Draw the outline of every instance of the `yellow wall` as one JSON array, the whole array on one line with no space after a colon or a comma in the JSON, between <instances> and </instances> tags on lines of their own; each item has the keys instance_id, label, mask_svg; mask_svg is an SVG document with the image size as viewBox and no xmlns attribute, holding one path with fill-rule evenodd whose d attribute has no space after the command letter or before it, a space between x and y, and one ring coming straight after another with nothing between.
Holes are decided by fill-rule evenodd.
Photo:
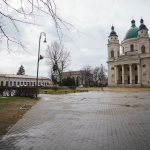
<instances>
[{"instance_id":1,"label":"yellow wall","mask_svg":"<svg viewBox=\"0 0 150 150\"><path fill-rule=\"evenodd\" d=\"M2 86L1 83L3 80L3 87L5 84L5 77L4 77L0 75L0 86Z\"/></svg>"}]
</instances>

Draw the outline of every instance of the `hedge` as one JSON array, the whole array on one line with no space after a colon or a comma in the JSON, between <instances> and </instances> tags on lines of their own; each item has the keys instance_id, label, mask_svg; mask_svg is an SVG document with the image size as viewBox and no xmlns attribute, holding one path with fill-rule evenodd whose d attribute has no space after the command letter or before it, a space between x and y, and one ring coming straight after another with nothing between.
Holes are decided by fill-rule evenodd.
<instances>
[{"instance_id":1,"label":"hedge","mask_svg":"<svg viewBox=\"0 0 150 150\"><path fill-rule=\"evenodd\" d=\"M35 98L36 91L36 87L29 86L21 87L17 87L13 86L15 87L0 87L0 94L3 96L13 96L28 97ZM39 86L38 88L38 94L39 92Z\"/></svg>"},{"instance_id":2,"label":"hedge","mask_svg":"<svg viewBox=\"0 0 150 150\"><path fill-rule=\"evenodd\" d=\"M64 87L58 86L60 87L44 87L41 89L50 89L56 91L60 90L61 89L67 89L67 88L71 89L76 90L76 86L62 86Z\"/></svg>"}]
</instances>

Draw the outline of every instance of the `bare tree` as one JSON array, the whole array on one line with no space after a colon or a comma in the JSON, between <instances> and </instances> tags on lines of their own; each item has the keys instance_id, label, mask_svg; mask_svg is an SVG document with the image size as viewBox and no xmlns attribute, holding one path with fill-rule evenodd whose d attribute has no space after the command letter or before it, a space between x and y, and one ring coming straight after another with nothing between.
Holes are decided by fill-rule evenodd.
<instances>
[{"instance_id":1,"label":"bare tree","mask_svg":"<svg viewBox=\"0 0 150 150\"><path fill-rule=\"evenodd\" d=\"M103 82L103 84L106 79L107 81L107 76L106 75L107 69L105 68L106 67L101 64L100 68L99 66L98 66L94 68L93 73L93 78L96 83L96 86L100 80L100 84L101 83Z\"/></svg>"},{"instance_id":2,"label":"bare tree","mask_svg":"<svg viewBox=\"0 0 150 150\"><path fill-rule=\"evenodd\" d=\"M88 65L81 68L83 69L81 70L82 74L82 80L84 77L85 81L85 86L89 86L90 85L90 81L93 81L93 73L92 75L93 70L91 66ZM82 81L83 83L83 80Z\"/></svg>"},{"instance_id":3,"label":"bare tree","mask_svg":"<svg viewBox=\"0 0 150 150\"><path fill-rule=\"evenodd\" d=\"M71 58L70 52L67 51L63 44L60 44L55 41L56 42L52 42L50 47L48 44L48 46L45 53L46 57L45 55L47 65L51 66L50 67L50 71L51 69L55 63L56 64L58 65L58 70L60 81L62 81L62 74L64 70L68 67L69 64L70 66Z\"/></svg>"},{"instance_id":4,"label":"bare tree","mask_svg":"<svg viewBox=\"0 0 150 150\"><path fill-rule=\"evenodd\" d=\"M85 74L85 71L81 69L80 72L80 74L82 75L78 76L78 80L81 80L82 85L83 85L83 81L85 77L84 72Z\"/></svg>"},{"instance_id":5,"label":"bare tree","mask_svg":"<svg viewBox=\"0 0 150 150\"><path fill-rule=\"evenodd\" d=\"M96 86L99 79L99 77L100 67L95 67L93 70L93 79L96 83Z\"/></svg>"},{"instance_id":6,"label":"bare tree","mask_svg":"<svg viewBox=\"0 0 150 150\"><path fill-rule=\"evenodd\" d=\"M100 82L103 84L103 81L106 80L107 77L106 76L107 69L105 68L106 67L101 64L100 68L99 75L98 74Z\"/></svg>"},{"instance_id":7,"label":"bare tree","mask_svg":"<svg viewBox=\"0 0 150 150\"><path fill-rule=\"evenodd\" d=\"M11 45L12 44L14 44L21 48L25 50L25 45L21 37L20 31L19 24L32 25L40 25L35 23L35 18L37 18L40 16L47 16L53 20L56 31L60 41L61 41L62 38L64 34L63 29L68 30L72 27L75 28L74 26L69 23L68 23L61 19L58 15L58 10L55 0L12 0L14 1L6 0L1 0L0 3L0 19L3 18L3 23L1 20L0 23L0 39L1 41L3 36L6 41L6 47L8 51L12 50ZM7 28L2 24L6 22L7 24L11 24L12 29L16 34L12 36L11 35L8 31L7 33ZM16 5L13 4L17 3L16 4Z\"/></svg>"}]
</instances>

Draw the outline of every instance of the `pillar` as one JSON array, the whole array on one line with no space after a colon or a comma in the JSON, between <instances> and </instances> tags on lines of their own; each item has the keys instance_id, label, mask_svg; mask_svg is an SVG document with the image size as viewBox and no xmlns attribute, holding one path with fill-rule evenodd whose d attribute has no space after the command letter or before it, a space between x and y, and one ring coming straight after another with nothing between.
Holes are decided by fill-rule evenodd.
<instances>
[{"instance_id":1,"label":"pillar","mask_svg":"<svg viewBox=\"0 0 150 150\"><path fill-rule=\"evenodd\" d=\"M141 71L140 64L137 64L138 77L138 84L141 84Z\"/></svg>"},{"instance_id":2,"label":"pillar","mask_svg":"<svg viewBox=\"0 0 150 150\"><path fill-rule=\"evenodd\" d=\"M115 66L115 84L117 84L117 78L118 80L117 76L118 78L117 71L118 73L118 68L119 67Z\"/></svg>"},{"instance_id":3,"label":"pillar","mask_svg":"<svg viewBox=\"0 0 150 150\"><path fill-rule=\"evenodd\" d=\"M122 65L122 84L124 84L124 65Z\"/></svg>"},{"instance_id":4,"label":"pillar","mask_svg":"<svg viewBox=\"0 0 150 150\"><path fill-rule=\"evenodd\" d=\"M130 66L130 84L132 84L132 64L128 65Z\"/></svg>"}]
</instances>

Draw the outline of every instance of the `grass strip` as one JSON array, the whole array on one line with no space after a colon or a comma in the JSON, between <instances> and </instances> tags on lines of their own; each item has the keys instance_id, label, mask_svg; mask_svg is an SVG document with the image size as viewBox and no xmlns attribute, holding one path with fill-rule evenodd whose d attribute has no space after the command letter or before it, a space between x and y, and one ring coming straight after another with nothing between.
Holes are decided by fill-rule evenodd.
<instances>
[{"instance_id":1,"label":"grass strip","mask_svg":"<svg viewBox=\"0 0 150 150\"><path fill-rule=\"evenodd\" d=\"M37 100L32 99L25 97L11 97L1 98L0 96L0 137L5 134L6 134L9 129L18 121L19 121L28 110L20 110L20 106L21 107L26 104L34 105L37 101ZM31 106L27 105L30 107L33 107Z\"/></svg>"}]
</instances>

